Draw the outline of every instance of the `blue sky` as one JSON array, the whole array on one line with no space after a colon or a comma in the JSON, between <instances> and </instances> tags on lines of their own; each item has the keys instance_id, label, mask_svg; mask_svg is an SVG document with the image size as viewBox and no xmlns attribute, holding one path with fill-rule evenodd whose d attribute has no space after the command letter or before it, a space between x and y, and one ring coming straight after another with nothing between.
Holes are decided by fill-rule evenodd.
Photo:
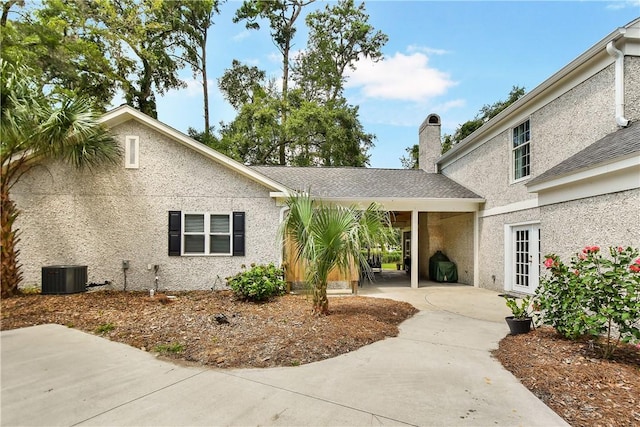
<instances>
[{"instance_id":1,"label":"blue sky","mask_svg":"<svg viewBox=\"0 0 640 427\"><path fill-rule=\"evenodd\" d=\"M374 64L364 61L358 62L358 69L349 78L345 94L350 103L360 107L360 119L366 131L377 135L375 146L371 151L370 167L401 168L400 157L406 154L405 148L418 142L418 127L429 113L441 115L444 133L453 133L458 125L474 117L481 107L506 97L512 86L519 85L531 90L617 28L625 25L640 15L640 0L536 2L386 1L365 1L371 24L388 35L390 39L383 49L385 60ZM208 56L211 124L234 119L235 112L217 90L217 80L234 59L263 69L271 76L279 79L281 75L281 58L270 38L267 25L257 31L246 30L243 23L233 24L232 17L242 2L232 0L223 4L209 37ZM188 84L187 88L171 91L157 99L158 119L184 132L190 127L204 129L202 94L189 69L184 69L180 75ZM305 49L306 33L301 19L293 50ZM319 0L313 7L324 7L328 2Z\"/></svg>"}]
</instances>

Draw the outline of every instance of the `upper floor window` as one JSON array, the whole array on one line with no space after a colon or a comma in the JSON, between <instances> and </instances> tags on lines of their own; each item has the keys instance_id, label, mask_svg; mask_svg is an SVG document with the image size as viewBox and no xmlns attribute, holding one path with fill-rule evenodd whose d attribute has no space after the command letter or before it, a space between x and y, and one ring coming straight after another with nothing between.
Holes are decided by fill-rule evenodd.
<instances>
[{"instance_id":1,"label":"upper floor window","mask_svg":"<svg viewBox=\"0 0 640 427\"><path fill-rule=\"evenodd\" d=\"M528 177L530 173L530 121L528 120L513 129L513 144L512 144L514 180L519 180Z\"/></svg>"}]
</instances>

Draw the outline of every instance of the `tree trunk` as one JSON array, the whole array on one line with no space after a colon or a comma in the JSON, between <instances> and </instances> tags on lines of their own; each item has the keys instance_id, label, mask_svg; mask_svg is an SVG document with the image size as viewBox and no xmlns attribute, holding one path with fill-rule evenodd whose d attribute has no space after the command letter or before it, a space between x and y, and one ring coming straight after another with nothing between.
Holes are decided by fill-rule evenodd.
<instances>
[{"instance_id":1,"label":"tree trunk","mask_svg":"<svg viewBox=\"0 0 640 427\"><path fill-rule=\"evenodd\" d=\"M283 64L282 95L283 96L282 115L281 132L279 148L279 165L286 165L286 146L287 142L286 140L287 136L286 129L288 102L288 84L289 62L289 42L287 42L283 52Z\"/></svg>"},{"instance_id":2,"label":"tree trunk","mask_svg":"<svg viewBox=\"0 0 640 427\"><path fill-rule=\"evenodd\" d=\"M0 281L1 297L4 298L16 295L19 291L18 286L22 279L21 265L17 261L19 250L16 249L16 245L19 241L18 234L18 230L13 228L14 222L19 213L14 202L10 198L8 187L3 183L0 196L1 214L1 230L0 243L1 247L0 276Z\"/></svg>"},{"instance_id":3,"label":"tree trunk","mask_svg":"<svg viewBox=\"0 0 640 427\"><path fill-rule=\"evenodd\" d=\"M203 89L204 107L205 135L209 135L210 131L209 103L208 88L207 74L206 59L206 50L207 30L205 27L204 32L204 42L202 47L201 45L202 67Z\"/></svg>"},{"instance_id":4,"label":"tree trunk","mask_svg":"<svg viewBox=\"0 0 640 427\"><path fill-rule=\"evenodd\" d=\"M316 283L313 288L313 312L318 315L328 315L329 313L327 291L327 285L326 281L321 283Z\"/></svg>"}]
</instances>

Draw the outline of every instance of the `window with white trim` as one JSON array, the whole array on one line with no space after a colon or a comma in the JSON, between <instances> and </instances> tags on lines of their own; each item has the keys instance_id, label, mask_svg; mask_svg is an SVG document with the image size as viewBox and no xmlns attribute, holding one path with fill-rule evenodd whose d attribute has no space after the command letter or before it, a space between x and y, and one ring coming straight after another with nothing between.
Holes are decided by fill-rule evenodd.
<instances>
[{"instance_id":1,"label":"window with white trim","mask_svg":"<svg viewBox=\"0 0 640 427\"><path fill-rule=\"evenodd\" d=\"M132 169L139 169L139 136L125 136L125 168Z\"/></svg>"},{"instance_id":2,"label":"window with white trim","mask_svg":"<svg viewBox=\"0 0 640 427\"><path fill-rule=\"evenodd\" d=\"M512 130L513 138L512 150L513 166L513 178L515 181L526 178L530 175L530 166L531 162L530 151L530 120L528 120L516 127Z\"/></svg>"},{"instance_id":3,"label":"window with white trim","mask_svg":"<svg viewBox=\"0 0 640 427\"><path fill-rule=\"evenodd\" d=\"M183 254L188 255L232 255L232 241L231 214L195 213L184 213L182 224L183 224Z\"/></svg>"}]
</instances>

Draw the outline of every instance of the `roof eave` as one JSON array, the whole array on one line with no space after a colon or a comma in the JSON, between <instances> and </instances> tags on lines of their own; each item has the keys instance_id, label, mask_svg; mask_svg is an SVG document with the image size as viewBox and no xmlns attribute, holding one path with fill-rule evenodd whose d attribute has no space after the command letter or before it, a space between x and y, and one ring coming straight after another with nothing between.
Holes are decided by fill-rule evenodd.
<instances>
[{"instance_id":1,"label":"roof eave","mask_svg":"<svg viewBox=\"0 0 640 427\"><path fill-rule=\"evenodd\" d=\"M586 180L595 179L604 175L613 173L640 166L640 153L637 152L623 158L619 158L611 162L603 163L586 168L576 170L541 181L537 182L535 180L525 185L529 193L538 193L554 189L563 186Z\"/></svg>"},{"instance_id":2,"label":"roof eave","mask_svg":"<svg viewBox=\"0 0 640 427\"><path fill-rule=\"evenodd\" d=\"M626 29L640 22L640 17L625 26L618 28L568 64L494 117L485 123L478 129L454 146L439 158L436 162L439 166L454 158L459 152L468 148L475 142L479 142L483 136L489 133L502 122L508 119L522 107L562 80L592 58L605 50L608 43L624 37L633 38L639 38L636 32L627 32Z\"/></svg>"}]
</instances>

